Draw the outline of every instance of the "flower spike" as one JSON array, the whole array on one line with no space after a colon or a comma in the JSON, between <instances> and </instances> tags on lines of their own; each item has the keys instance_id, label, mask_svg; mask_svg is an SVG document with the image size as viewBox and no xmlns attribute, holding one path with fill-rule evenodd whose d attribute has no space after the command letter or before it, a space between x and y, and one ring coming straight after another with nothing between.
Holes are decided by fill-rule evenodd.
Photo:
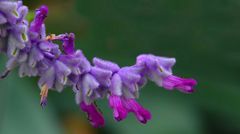
<instances>
[{"instance_id":1,"label":"flower spike","mask_svg":"<svg viewBox=\"0 0 240 134\"><path fill-rule=\"evenodd\" d=\"M142 54L137 57L135 65L121 67L116 63L95 57L93 58L92 63L87 59L82 51L75 49L75 37L74 33L66 33L57 35L53 34L47 36L44 22L48 14L48 7L45 5L41 6L36 10L34 19L30 24L25 18L28 12L28 8L22 4L22 0L16 1L0 1L0 52L6 55L8 59L5 67L5 71L0 75L0 79L6 78L13 68L19 68L19 76L22 77L26 76L31 77L39 77L38 85L41 90L40 97L40 105L44 108L47 104L48 91L51 90L59 92L63 91L67 87L71 87L75 95L76 102L80 109L87 113L88 119L94 127L101 127L105 125L104 117L95 103L99 99L108 98L109 106L113 111L113 116L116 121L120 121L125 119L129 113L133 113L139 122L145 124L152 118L151 113L139 104L136 100L139 96L142 89L148 80L153 81L157 85L168 90L176 89L184 93L192 93L195 89L197 81L191 78L182 78L174 75L172 69L176 61L175 58L162 57L151 54ZM61 45L55 43L56 40L60 41Z\"/></svg>"}]
</instances>

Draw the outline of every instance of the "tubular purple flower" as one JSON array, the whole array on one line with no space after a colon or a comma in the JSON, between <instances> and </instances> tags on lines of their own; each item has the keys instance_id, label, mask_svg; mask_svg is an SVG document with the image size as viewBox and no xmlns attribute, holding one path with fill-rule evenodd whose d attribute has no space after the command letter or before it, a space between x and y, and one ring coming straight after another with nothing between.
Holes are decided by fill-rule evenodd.
<instances>
[{"instance_id":1,"label":"tubular purple flower","mask_svg":"<svg viewBox=\"0 0 240 134\"><path fill-rule=\"evenodd\" d=\"M109 98L109 106L113 109L113 113L114 117L117 121L120 121L126 118L128 113L128 112L124 106L122 102L122 100L120 96L114 95L110 95Z\"/></svg>"},{"instance_id":2,"label":"tubular purple flower","mask_svg":"<svg viewBox=\"0 0 240 134\"><path fill-rule=\"evenodd\" d=\"M47 17L48 11L48 7L44 5L43 5L38 9L36 11L36 15L33 21L34 22L31 22L30 26L30 30L28 31L34 32L38 32L36 33L40 32L40 30L43 24L46 17Z\"/></svg>"},{"instance_id":3,"label":"tubular purple flower","mask_svg":"<svg viewBox=\"0 0 240 134\"><path fill-rule=\"evenodd\" d=\"M170 58L155 56L151 54L142 54L137 57L137 62L136 64L145 68L144 73L145 71L145 75L147 75L149 79L155 82L158 86L162 86L162 81L163 77L165 77L172 74L172 67L175 63L175 59L174 58Z\"/></svg>"},{"instance_id":4,"label":"tubular purple flower","mask_svg":"<svg viewBox=\"0 0 240 134\"><path fill-rule=\"evenodd\" d=\"M100 112L99 112L94 104L89 104L89 105L83 102L80 104L80 107L83 111L87 113L88 117L88 119L94 127L100 127L104 126L105 122L103 117Z\"/></svg>"},{"instance_id":5,"label":"tubular purple flower","mask_svg":"<svg viewBox=\"0 0 240 134\"><path fill-rule=\"evenodd\" d=\"M66 54L71 55L69 54L74 54L75 50L74 49L75 44L74 46L75 35L72 33L70 33L67 38L64 38L63 49Z\"/></svg>"},{"instance_id":6,"label":"tubular purple flower","mask_svg":"<svg viewBox=\"0 0 240 134\"><path fill-rule=\"evenodd\" d=\"M116 73L112 76L111 80L111 84L109 88L110 92L114 95L121 96L123 94L122 89L122 81L120 76L118 76L120 75Z\"/></svg>"},{"instance_id":7,"label":"tubular purple flower","mask_svg":"<svg viewBox=\"0 0 240 134\"><path fill-rule=\"evenodd\" d=\"M60 61L57 60L53 63L50 62L51 65L47 65L50 66L45 70L43 74L40 75L40 78L38 83L39 87L42 87L42 85L47 84L48 87L51 88L56 88L60 93L63 90L64 84L65 86L68 80L68 75L70 75L71 71L65 64Z\"/></svg>"},{"instance_id":8,"label":"tubular purple flower","mask_svg":"<svg viewBox=\"0 0 240 134\"><path fill-rule=\"evenodd\" d=\"M48 37L49 39L54 40L60 40L64 43L63 44L62 46L65 53L59 56L59 60L60 60L65 63L71 69L73 74L75 75L79 75L90 71L91 70L91 66L89 62L82 52L82 51L79 50L75 51L74 48L74 43L75 35L72 33L68 34L62 34L57 36L53 35L50 37Z\"/></svg>"},{"instance_id":9,"label":"tubular purple flower","mask_svg":"<svg viewBox=\"0 0 240 134\"><path fill-rule=\"evenodd\" d=\"M130 98L138 98L139 96L139 84L138 84L142 78L141 73L143 68L136 66L131 66L129 67L124 67L120 69L118 73L121 79L123 85L122 86L124 90L123 91L125 97Z\"/></svg>"},{"instance_id":10,"label":"tubular purple flower","mask_svg":"<svg viewBox=\"0 0 240 134\"><path fill-rule=\"evenodd\" d=\"M78 87L82 90L83 101L87 104L89 104L93 102L94 100L95 95L94 91L95 93L98 87L99 87L99 83L98 82L95 78L95 77L90 74L85 74L82 78L78 83Z\"/></svg>"},{"instance_id":11,"label":"tubular purple flower","mask_svg":"<svg viewBox=\"0 0 240 134\"><path fill-rule=\"evenodd\" d=\"M148 120L151 120L151 113L147 110L144 108L133 99L123 99L123 102L125 107L129 112L133 112L137 118L138 120L139 121L144 124L146 124Z\"/></svg>"},{"instance_id":12,"label":"tubular purple flower","mask_svg":"<svg viewBox=\"0 0 240 134\"><path fill-rule=\"evenodd\" d=\"M170 75L166 77L163 80L163 87L166 89L172 90L172 89L176 88L180 91L186 93L190 93L194 92L194 88L193 87L197 84L196 80L192 79L186 79L178 77L173 75Z\"/></svg>"},{"instance_id":13,"label":"tubular purple flower","mask_svg":"<svg viewBox=\"0 0 240 134\"><path fill-rule=\"evenodd\" d=\"M141 55L137 57L137 64L145 67L145 72L147 76L159 86L161 86L167 89L172 90L173 88L177 88L178 90L183 92L186 93L190 93L194 91L193 88L197 84L196 80L192 79L185 79L172 75L172 67L175 63L175 59L173 58L160 57L149 54L150 55L148 55L144 54L146 55Z\"/></svg>"}]
</instances>

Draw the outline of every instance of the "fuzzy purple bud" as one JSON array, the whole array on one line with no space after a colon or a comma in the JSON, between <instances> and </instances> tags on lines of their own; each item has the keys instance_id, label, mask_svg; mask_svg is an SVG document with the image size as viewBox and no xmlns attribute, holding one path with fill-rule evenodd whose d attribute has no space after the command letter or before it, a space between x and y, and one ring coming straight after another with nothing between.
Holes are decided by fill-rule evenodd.
<instances>
[{"instance_id":1,"label":"fuzzy purple bud","mask_svg":"<svg viewBox=\"0 0 240 134\"><path fill-rule=\"evenodd\" d=\"M69 55L70 54L74 54L75 50L74 49L74 45L75 35L72 33L71 33L67 36L69 37L64 38L63 41L63 49L65 53Z\"/></svg>"},{"instance_id":2,"label":"fuzzy purple bud","mask_svg":"<svg viewBox=\"0 0 240 134\"><path fill-rule=\"evenodd\" d=\"M30 26L30 31L33 32L38 32L36 33L40 32L40 30L43 24L46 17L47 17L48 11L48 7L44 5L43 5L38 9L36 11L36 15L33 21Z\"/></svg>"}]
</instances>

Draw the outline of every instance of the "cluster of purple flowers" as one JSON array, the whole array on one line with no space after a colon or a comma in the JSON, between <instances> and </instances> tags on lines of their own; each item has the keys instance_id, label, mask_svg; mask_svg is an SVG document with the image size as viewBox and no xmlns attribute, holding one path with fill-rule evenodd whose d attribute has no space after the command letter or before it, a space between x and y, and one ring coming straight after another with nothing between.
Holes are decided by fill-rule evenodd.
<instances>
[{"instance_id":1,"label":"cluster of purple flowers","mask_svg":"<svg viewBox=\"0 0 240 134\"><path fill-rule=\"evenodd\" d=\"M76 102L83 111L86 112L91 123L95 127L100 127L104 125L104 119L101 113L94 103L97 99L108 98L109 102L109 106L113 109L113 116L118 121L125 119L130 112L134 114L139 121L144 124L151 119L151 115L149 111L141 106L136 100L139 96L139 90L146 84L148 79L154 82L159 86L169 90L177 89L182 92L187 93L192 93L197 82L193 79L188 79L177 77L172 74L172 68L175 63L175 59L173 58L161 57L150 54L145 54L139 55L136 59L136 64L131 66L123 67L119 67L116 63L98 58L93 58L92 65L84 55L81 50L75 50L74 42L75 38L73 33L56 35L53 34L46 36L44 21L48 13L48 7L43 5L38 10L37 8L34 20L29 24L25 18L28 12L28 8L23 5L21 1L14 2L4 0L6 1L0 1L0 51L8 56L8 61L6 65L6 69L1 76L1 78L6 77L9 72L15 68L19 68L19 77L30 76L28 77L36 76L40 77L38 84L41 90L41 96L40 103L42 107L46 106L47 102L48 91L51 89L60 92L67 86L71 86L75 94L75 98ZM61 47L53 42L57 40L62 42Z\"/></svg>"}]
</instances>

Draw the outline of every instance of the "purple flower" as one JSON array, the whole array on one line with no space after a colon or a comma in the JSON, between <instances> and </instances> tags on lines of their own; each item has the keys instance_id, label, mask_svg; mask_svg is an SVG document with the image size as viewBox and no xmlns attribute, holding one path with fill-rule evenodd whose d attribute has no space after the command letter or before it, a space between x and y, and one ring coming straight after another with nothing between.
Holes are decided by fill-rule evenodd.
<instances>
[{"instance_id":1,"label":"purple flower","mask_svg":"<svg viewBox=\"0 0 240 134\"><path fill-rule=\"evenodd\" d=\"M104 126L105 121L104 120L104 119L101 114L97 109L95 105L93 103L88 105L89 104L87 104L83 102L80 104L80 107L83 111L87 113L88 117L88 119L94 127L100 127Z\"/></svg>"},{"instance_id":2,"label":"purple flower","mask_svg":"<svg viewBox=\"0 0 240 134\"><path fill-rule=\"evenodd\" d=\"M42 6L36 11L36 15L33 21L30 26L29 31L29 35L30 41L26 43L26 47L20 51L21 55L20 55L15 59L19 59L19 56L23 55L26 57L25 60L20 60L22 61L17 60L18 63L20 67L19 72L20 77L27 76L37 76L43 69L42 70L43 63L41 63L45 60L49 60L44 58L51 56L53 57L55 56L53 52L53 50L58 49L58 47L52 43L48 42L45 40L37 37L44 37L45 35L45 28L43 23L48 12L46 11L48 10L46 6ZM50 85L47 86L51 87ZM46 66L47 65L43 66L46 67Z\"/></svg>"},{"instance_id":3,"label":"purple flower","mask_svg":"<svg viewBox=\"0 0 240 134\"><path fill-rule=\"evenodd\" d=\"M109 88L109 89L111 93L111 94L115 95L120 96L123 94L122 89L122 81L120 76L118 76L120 75L116 73L112 76L111 80L111 84Z\"/></svg>"},{"instance_id":4,"label":"purple flower","mask_svg":"<svg viewBox=\"0 0 240 134\"><path fill-rule=\"evenodd\" d=\"M18 55L19 51L25 47L25 43L28 41L27 31L28 33L28 23L25 19L25 17L28 11L28 9L27 7L22 5L22 2L2 1L0 1L0 47L1 51L2 51L8 54L9 57L15 57Z\"/></svg>"},{"instance_id":5,"label":"purple flower","mask_svg":"<svg viewBox=\"0 0 240 134\"><path fill-rule=\"evenodd\" d=\"M25 6L23 6L21 1L16 2L12 1L0 1L0 52L2 52L6 53L9 59L6 65L6 68L4 72L1 76L1 78L3 78L7 76L11 70L18 66L19 65L19 61L23 60L23 55L21 51L24 49L29 39L27 34L28 32L28 23L25 19L25 17L29 9Z\"/></svg>"},{"instance_id":6,"label":"purple flower","mask_svg":"<svg viewBox=\"0 0 240 134\"><path fill-rule=\"evenodd\" d=\"M64 40L63 47L65 53L69 55L70 54L74 54L75 50L74 46L75 46L74 42L75 38L75 35L72 33L70 33L66 39L66 37L62 40Z\"/></svg>"},{"instance_id":7,"label":"purple flower","mask_svg":"<svg viewBox=\"0 0 240 134\"><path fill-rule=\"evenodd\" d=\"M139 90L140 86L142 86L145 82L145 78L141 74L144 68L143 68L140 66L131 66L127 67L124 67L119 70L118 73L120 77L122 82L122 86L123 94L126 98L138 98L139 96Z\"/></svg>"},{"instance_id":8,"label":"purple flower","mask_svg":"<svg viewBox=\"0 0 240 134\"><path fill-rule=\"evenodd\" d=\"M73 74L75 75L79 75L90 71L91 69L91 65L90 63L84 55L81 50L79 50L75 51L74 45L74 41L75 37L73 33L69 33L71 34L62 34L58 36L53 37L53 40L60 40L64 43L63 44L62 46L65 54L63 54L59 56L59 60L63 61L72 71Z\"/></svg>"},{"instance_id":9,"label":"purple flower","mask_svg":"<svg viewBox=\"0 0 240 134\"><path fill-rule=\"evenodd\" d=\"M52 90L60 92L67 86L71 86L75 94L75 98L76 102L83 111L87 113L89 120L94 127L102 127L104 124L104 119L102 115L95 104L96 99L108 98L110 107L113 111L114 118L118 121L124 120L131 111L136 116L137 120L144 124L151 119L151 113L140 105L136 100L139 96L140 89L146 84L148 79L156 83L157 85L169 90L173 90L175 88L184 93L192 93L197 83L195 79L181 78L173 75L172 68L175 63L175 58L160 57L150 54L143 54L138 56L135 65L120 68L116 63L98 58L92 58L93 65L90 63L81 50L75 50L75 43L74 45L75 35L72 33L68 33L57 35L53 34L46 36L46 31L44 21L46 19L48 12L48 8L44 5L37 9L34 20L28 26L28 22L25 18L28 12L28 8L22 4L22 1L15 2L11 1L0 1L0 52L4 52L8 58L6 65L6 69L0 77L2 79L7 76L12 69L19 67L19 77L27 76L31 77L36 76L40 77L38 84L41 91L40 105L44 108L47 104L47 98L49 90ZM54 44L55 40L61 41L62 45Z\"/></svg>"},{"instance_id":10,"label":"purple flower","mask_svg":"<svg viewBox=\"0 0 240 134\"><path fill-rule=\"evenodd\" d=\"M95 98L97 94L96 93L97 88L99 88L99 82L95 79L93 75L86 73L88 74L84 74L79 80L76 86L77 86L78 90L81 90L78 92L81 92L81 98L84 103L88 104L93 103L94 99Z\"/></svg>"},{"instance_id":11,"label":"purple flower","mask_svg":"<svg viewBox=\"0 0 240 134\"><path fill-rule=\"evenodd\" d=\"M18 10L18 6L22 4L22 2L18 1L20 2L6 1L0 1L0 10L3 15L4 13L5 18L7 18L8 22L12 24L16 24L17 18L18 20L20 16Z\"/></svg>"},{"instance_id":12,"label":"purple flower","mask_svg":"<svg viewBox=\"0 0 240 134\"><path fill-rule=\"evenodd\" d=\"M127 109L125 108L123 103L121 97L116 95L111 95L109 98L109 106L113 109L113 113L114 117L117 121L120 121L126 118L128 113Z\"/></svg>"},{"instance_id":13,"label":"purple flower","mask_svg":"<svg viewBox=\"0 0 240 134\"><path fill-rule=\"evenodd\" d=\"M133 112L141 123L147 123L148 120L150 120L151 116L150 112L149 112L136 102L133 98L137 98L139 93L139 86L144 84L142 84L142 82L144 78L143 74L144 68L141 66L136 66L138 65L120 68L119 69L118 65L110 61L107 61L96 58L94 58L94 63L103 69L107 69L112 71L113 74L111 78L111 84L109 88L109 90L111 93L108 99L109 99L109 106L113 109L113 113L114 117L117 121L120 121L126 118L128 112Z\"/></svg>"},{"instance_id":14,"label":"purple flower","mask_svg":"<svg viewBox=\"0 0 240 134\"><path fill-rule=\"evenodd\" d=\"M110 61L103 60L98 58L94 58L93 61L94 65L98 68L100 68L106 72L109 71L109 76L104 78L105 77L99 77L102 78L101 81L104 79L105 80L109 81L109 91L116 95L120 95L119 96L123 95L128 98L137 98L138 96L139 85L140 87L142 84L143 79L145 79L141 74L143 70L144 69L140 66L132 66L120 68L118 65ZM112 76L110 81L109 77L110 75Z\"/></svg>"},{"instance_id":15,"label":"purple flower","mask_svg":"<svg viewBox=\"0 0 240 134\"><path fill-rule=\"evenodd\" d=\"M165 88L171 90L174 88L176 88L181 91L186 93L190 93L193 92L193 87L198 83L193 79L186 79L180 78L176 76L172 75L172 67L175 63L175 59L173 58L169 58L156 56L149 54L148 55L144 54L137 57L137 65L142 66L144 66L145 70L144 69L145 74L149 77L150 80L154 81L157 85Z\"/></svg>"},{"instance_id":16,"label":"purple flower","mask_svg":"<svg viewBox=\"0 0 240 134\"><path fill-rule=\"evenodd\" d=\"M146 124L149 119L150 121L151 117L151 113L147 110L144 108L133 99L122 99L123 104L124 102L124 106L129 112L133 112L138 120L139 121L144 124Z\"/></svg>"},{"instance_id":17,"label":"purple flower","mask_svg":"<svg viewBox=\"0 0 240 134\"><path fill-rule=\"evenodd\" d=\"M109 87L111 83L111 79L112 73L111 71L102 69L97 67L92 67L90 72L96 79L102 87Z\"/></svg>"},{"instance_id":18,"label":"purple flower","mask_svg":"<svg viewBox=\"0 0 240 134\"><path fill-rule=\"evenodd\" d=\"M38 83L40 88L41 87L43 86L41 85L48 84L46 85L50 88L58 89L56 90L60 92L63 90L64 84L65 86L68 80L68 75L70 75L71 71L64 63L58 60L57 60L53 62L49 61L49 63L46 63L47 68L48 67L44 72L45 73L40 74L40 78Z\"/></svg>"},{"instance_id":19,"label":"purple flower","mask_svg":"<svg viewBox=\"0 0 240 134\"><path fill-rule=\"evenodd\" d=\"M173 75L170 75L166 77L163 80L163 87L166 89L173 90L175 88L182 92L186 93L190 93L194 92L193 86L194 86L197 84L196 80L192 79L186 79L178 77Z\"/></svg>"},{"instance_id":20,"label":"purple flower","mask_svg":"<svg viewBox=\"0 0 240 134\"><path fill-rule=\"evenodd\" d=\"M142 54L137 57L137 65L142 66L145 68L144 72L147 77L151 80L155 82L158 86L162 86L162 81L163 77L165 77L172 74L172 67L175 63L175 59L174 58L170 58L155 56L151 54Z\"/></svg>"},{"instance_id":21,"label":"purple flower","mask_svg":"<svg viewBox=\"0 0 240 134\"><path fill-rule=\"evenodd\" d=\"M42 5L38 10L37 8L36 13L34 21L30 24L30 31L32 32L36 32L38 33L42 27L43 24L46 17L47 17L48 11L48 7L44 5Z\"/></svg>"},{"instance_id":22,"label":"purple flower","mask_svg":"<svg viewBox=\"0 0 240 134\"><path fill-rule=\"evenodd\" d=\"M146 124L149 119L150 121L151 117L151 113L147 110L144 108L133 99L129 99L114 95L111 95L109 98L109 104L112 109L113 109L113 113L114 117L117 121L120 121L126 118L127 114L130 112L134 113L136 117L141 123Z\"/></svg>"}]
</instances>

